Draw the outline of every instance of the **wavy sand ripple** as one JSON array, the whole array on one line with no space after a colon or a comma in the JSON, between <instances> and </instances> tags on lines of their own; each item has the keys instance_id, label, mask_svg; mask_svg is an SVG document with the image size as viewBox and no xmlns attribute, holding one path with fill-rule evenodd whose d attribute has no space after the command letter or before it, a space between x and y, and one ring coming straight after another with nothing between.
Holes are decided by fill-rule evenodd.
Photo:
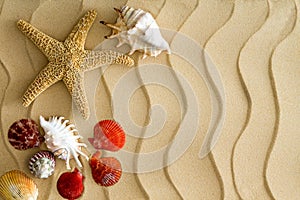
<instances>
[{"instance_id":1,"label":"wavy sand ripple","mask_svg":"<svg viewBox=\"0 0 300 200\"><path fill-rule=\"evenodd\" d=\"M295 6L293 1L270 1L270 8L269 15L264 25L249 40L241 52L239 63L240 71L250 96L250 117L246 128L237 143L235 148L233 162L233 169L238 190L243 199L273 199L272 195L269 190L265 177L265 161L268 154L268 149L272 141L276 118L276 112L274 99L269 74L270 58L275 48L286 36L293 28L295 20Z\"/></svg>"},{"instance_id":2,"label":"wavy sand ripple","mask_svg":"<svg viewBox=\"0 0 300 200\"><path fill-rule=\"evenodd\" d=\"M295 45L295 41L299 41L300 26L299 19L297 22L292 33L277 47L272 58L272 63L271 74L273 78L273 89L276 91L275 98L277 105L277 113L278 111L277 124L274 136L274 144L270 150L272 150L268 162L266 175L270 188L276 199L298 199L300 194L299 185L299 153L299 123L299 98L300 94L299 85L299 59L299 46ZM297 20L299 17L300 5L298 1L295 1L297 8Z\"/></svg>"},{"instance_id":3,"label":"wavy sand ripple","mask_svg":"<svg viewBox=\"0 0 300 200\"><path fill-rule=\"evenodd\" d=\"M176 133L176 128L180 123L181 118L180 113L181 108L175 109L170 102L174 102L173 105L176 104L176 99L175 97L165 92L164 89L160 87L146 86L145 88L149 98L150 105L158 104L162 106L168 114L167 120L163 128L157 136L141 143L141 152L146 152L150 150L156 150L152 147L159 148L171 141ZM182 199L176 188L170 179L166 169L162 169L151 173L141 174L138 175L140 181L150 198L157 199L161 198ZM184 1L176 2L166 1L158 14L156 18L158 24L163 28L168 28L174 30L181 26L181 25L190 14L193 10L198 1L194 1L188 2ZM155 59L148 59L144 61L140 61L139 64L155 63L157 62L164 65L169 66L169 65L166 61L166 59L161 56ZM176 14L168 10L181 9L184 11L180 17L176 16L171 16L171 14ZM160 192L163 186L169 193ZM173 20L168 20L168 24L164 24L166 17ZM141 73L140 76L142 82L145 79ZM171 69L169 73L172 73Z\"/></svg>"},{"instance_id":4,"label":"wavy sand ripple","mask_svg":"<svg viewBox=\"0 0 300 200\"><path fill-rule=\"evenodd\" d=\"M221 197L225 194L221 191L223 186L220 187L222 180L214 179L219 177L217 168L213 171L207 169L211 168L215 168L212 157L211 159L198 160L197 155L200 147L203 142L203 137L207 131L209 122L209 117L202 117L205 116L209 116L211 111L210 105L211 103L208 98L204 98L206 95L211 96L207 92L206 86L202 79L204 77L199 77L198 71L195 71L191 65L174 55L170 55L170 61L172 68L179 72L191 83L196 94L200 105L201 114L200 119L200 128L191 147L186 152L182 158L168 168L171 177L180 192L185 198L190 199L194 197L205 198L212 198L216 199ZM205 46L207 41L231 16L233 6L233 2L227 1L228 2L214 1L201 1L195 10L182 26L180 32L189 36L197 42L198 42L200 46ZM194 185L201 185L201 187L191 191L187 183ZM177 173L182 168L186 169L179 174ZM208 194L216 194L212 197L206 196ZM221 13L219 8L223 8ZM208 185L206 180L210 180Z\"/></svg>"},{"instance_id":5,"label":"wavy sand ripple","mask_svg":"<svg viewBox=\"0 0 300 200\"><path fill-rule=\"evenodd\" d=\"M246 122L247 116L248 105L246 96L243 90L243 86L240 80L238 69L238 64L239 54L245 43L249 38L254 33L259 29L264 22L268 12L268 6L266 1L253 1L249 2L243 1L236 1L233 13L229 21L215 34L211 37L206 46L206 50L219 70L220 71L225 89L226 101L226 118L222 134L213 152L220 174L225 177L224 185L230 182L232 187L234 173L231 167L231 160L234 144L243 128ZM237 198L234 192L229 196L224 197L229 199Z\"/></svg>"}]
</instances>

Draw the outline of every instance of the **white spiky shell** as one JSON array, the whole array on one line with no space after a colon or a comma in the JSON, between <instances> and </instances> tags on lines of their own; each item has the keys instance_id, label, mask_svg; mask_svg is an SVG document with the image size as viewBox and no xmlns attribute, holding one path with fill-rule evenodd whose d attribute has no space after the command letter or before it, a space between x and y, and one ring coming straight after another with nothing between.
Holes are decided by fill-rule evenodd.
<instances>
[{"instance_id":1,"label":"white spiky shell","mask_svg":"<svg viewBox=\"0 0 300 200\"><path fill-rule=\"evenodd\" d=\"M65 117L50 117L48 121L45 120L44 117L40 116L40 123L45 132L45 142L48 149L61 159L65 160L67 169L71 169L70 167L69 160L73 157L80 168L82 167L82 165L78 158L80 154L88 160L90 158L86 155L81 151L81 147L86 147L86 144L78 142L82 137L78 133L74 125L68 122L70 121L63 118Z\"/></svg>"},{"instance_id":2,"label":"white spiky shell","mask_svg":"<svg viewBox=\"0 0 300 200\"><path fill-rule=\"evenodd\" d=\"M133 54L136 51L140 51L144 53L143 57L144 59L147 55L157 57L162 51L167 51L170 55L171 51L169 45L166 41L162 36L158 26L155 20L151 14L141 9L135 9L128 6L124 6L120 9L115 9L119 14L117 21L114 25L106 23L102 21L99 23L102 23L113 29L111 35L106 38L116 38L120 41L117 47L119 47L124 44L128 44L131 48L129 55Z\"/></svg>"}]
</instances>

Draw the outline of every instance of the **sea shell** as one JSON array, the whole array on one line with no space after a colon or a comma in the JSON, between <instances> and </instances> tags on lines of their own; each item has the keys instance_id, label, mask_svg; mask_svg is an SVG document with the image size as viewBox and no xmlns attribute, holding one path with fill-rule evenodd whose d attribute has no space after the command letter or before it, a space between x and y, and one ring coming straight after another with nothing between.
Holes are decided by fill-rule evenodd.
<instances>
[{"instance_id":1,"label":"sea shell","mask_svg":"<svg viewBox=\"0 0 300 200\"><path fill-rule=\"evenodd\" d=\"M93 178L96 183L102 186L107 186L105 187L111 186L117 183L120 179L122 174L122 170L120 162L115 158L111 157L108 157L100 158L101 154L98 150L91 158L89 163L91 168Z\"/></svg>"},{"instance_id":2,"label":"sea shell","mask_svg":"<svg viewBox=\"0 0 300 200\"><path fill-rule=\"evenodd\" d=\"M57 182L57 189L60 195L64 198L71 200L79 198L82 194L84 189L83 181L84 177L78 170L76 167L75 170L72 172L66 172L62 174L59 178Z\"/></svg>"},{"instance_id":3,"label":"sea shell","mask_svg":"<svg viewBox=\"0 0 300 200\"><path fill-rule=\"evenodd\" d=\"M40 151L32 156L29 161L29 168L31 172L35 177L42 178L47 178L53 174L54 173L55 165L55 160L54 155L52 152L48 151Z\"/></svg>"},{"instance_id":4,"label":"sea shell","mask_svg":"<svg viewBox=\"0 0 300 200\"><path fill-rule=\"evenodd\" d=\"M0 178L0 195L6 200L36 200L38 196L38 189L36 185L30 177L29 177L24 173L18 170L14 170L7 172L3 175Z\"/></svg>"},{"instance_id":5,"label":"sea shell","mask_svg":"<svg viewBox=\"0 0 300 200\"><path fill-rule=\"evenodd\" d=\"M106 38L117 38L119 41L118 47L126 43L131 47L131 52L130 50L129 55L133 54L137 50L138 50L144 53L143 58L147 56L155 56L159 55L163 51L167 51L170 55L171 51L169 45L162 36L158 26L154 18L150 13L140 9L135 9L128 6L124 6L120 9L114 9L118 12L119 16L115 24L110 24L100 20L100 23L105 25L112 29L112 33L110 36L106 36Z\"/></svg>"},{"instance_id":6,"label":"sea shell","mask_svg":"<svg viewBox=\"0 0 300 200\"><path fill-rule=\"evenodd\" d=\"M111 151L116 151L120 149L124 146L125 142L125 133L122 128L116 121L112 120L100 120L94 127L94 138L88 138L89 142L93 145L95 149L103 149Z\"/></svg>"},{"instance_id":7,"label":"sea shell","mask_svg":"<svg viewBox=\"0 0 300 200\"><path fill-rule=\"evenodd\" d=\"M71 169L70 167L69 160L73 157L80 168L82 167L82 165L78 158L80 154L88 160L88 156L81 151L81 147L86 147L86 144L78 142L82 137L78 133L73 124L69 123L69 120L65 120L64 117L50 117L48 122L40 115L40 123L43 128L45 132L45 142L48 149L61 159L65 160L67 169Z\"/></svg>"},{"instance_id":8,"label":"sea shell","mask_svg":"<svg viewBox=\"0 0 300 200\"><path fill-rule=\"evenodd\" d=\"M10 127L8 131L8 139L11 145L16 149L20 150L24 150L36 147L39 147L40 145L44 140L43 136L40 134L38 126L36 122L30 119L21 119L21 120L14 122Z\"/></svg>"}]
</instances>

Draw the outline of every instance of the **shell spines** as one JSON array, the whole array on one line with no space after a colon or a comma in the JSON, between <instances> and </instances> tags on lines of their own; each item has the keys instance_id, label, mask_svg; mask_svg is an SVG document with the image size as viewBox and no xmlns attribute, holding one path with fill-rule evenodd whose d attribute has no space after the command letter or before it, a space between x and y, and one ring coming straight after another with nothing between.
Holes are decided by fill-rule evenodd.
<instances>
[{"instance_id":1,"label":"shell spines","mask_svg":"<svg viewBox=\"0 0 300 200\"><path fill-rule=\"evenodd\" d=\"M147 56L155 56L159 55L162 51L166 51L169 55L171 52L169 45L166 41L162 36L157 23L151 14L141 9L135 9L128 6L124 6L120 9L114 9L119 13L119 17L115 24L110 24L100 20L100 22L108 27L113 29L111 36L106 36L106 38L114 38L116 37L119 41L118 47L125 43L129 45L131 48L129 55L133 54L136 51L141 51L144 53L143 58Z\"/></svg>"},{"instance_id":2,"label":"shell spines","mask_svg":"<svg viewBox=\"0 0 300 200\"><path fill-rule=\"evenodd\" d=\"M74 125L67 120L62 117L50 117L47 122L43 117L40 117L41 121L41 125L45 131L46 145L50 151L51 151L60 158L66 160L66 165L67 169L70 169L69 159L70 160L72 155L73 156L77 165L82 168L82 165L78 158L80 154L88 160L88 156L83 153L80 149L82 147L86 147L86 144L78 142L83 137L78 134L77 130Z\"/></svg>"}]
</instances>

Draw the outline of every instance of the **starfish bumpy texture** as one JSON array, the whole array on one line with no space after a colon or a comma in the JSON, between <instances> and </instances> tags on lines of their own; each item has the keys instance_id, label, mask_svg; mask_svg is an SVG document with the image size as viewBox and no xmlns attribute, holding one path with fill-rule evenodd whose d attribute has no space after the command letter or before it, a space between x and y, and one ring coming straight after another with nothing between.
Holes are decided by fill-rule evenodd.
<instances>
[{"instance_id":1,"label":"starfish bumpy texture","mask_svg":"<svg viewBox=\"0 0 300 200\"><path fill-rule=\"evenodd\" d=\"M92 10L85 14L84 16L73 29L64 42L59 41L47 35L23 20L19 20L17 24L19 29L42 51L44 55L48 58L49 62L45 68L41 70L35 79L28 88L23 97L23 104L25 107L29 106L36 97L53 84L61 80L64 82L68 90L72 96L72 99L82 115L84 119L88 119L90 112L84 88L84 72L90 70L94 69L102 65L109 64L121 64L129 66L133 66L134 62L131 58L120 53L108 50L102 51L97 51L85 50L84 47L85 42L88 32L94 21L97 15L96 11Z\"/></svg>"}]
</instances>

